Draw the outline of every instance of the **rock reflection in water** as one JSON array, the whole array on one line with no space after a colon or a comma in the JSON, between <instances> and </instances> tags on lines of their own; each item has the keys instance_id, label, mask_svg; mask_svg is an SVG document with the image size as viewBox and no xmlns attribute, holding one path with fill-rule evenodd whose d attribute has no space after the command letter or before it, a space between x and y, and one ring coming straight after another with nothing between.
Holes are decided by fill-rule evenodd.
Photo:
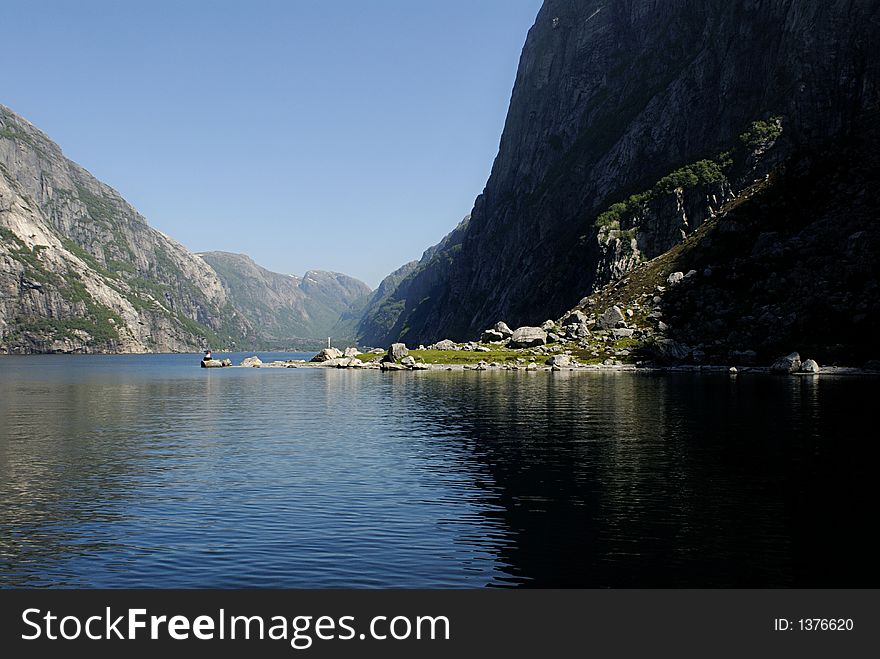
<instances>
[{"instance_id":1,"label":"rock reflection in water","mask_svg":"<svg viewBox=\"0 0 880 659\"><path fill-rule=\"evenodd\" d=\"M0 585L319 587L640 586L868 586L878 582L867 539L873 500L868 473L877 458L876 442L859 430L880 387L876 379L740 377L633 373L455 372L390 373L326 370L197 369L189 356L8 358L0 363Z\"/></svg>"}]
</instances>

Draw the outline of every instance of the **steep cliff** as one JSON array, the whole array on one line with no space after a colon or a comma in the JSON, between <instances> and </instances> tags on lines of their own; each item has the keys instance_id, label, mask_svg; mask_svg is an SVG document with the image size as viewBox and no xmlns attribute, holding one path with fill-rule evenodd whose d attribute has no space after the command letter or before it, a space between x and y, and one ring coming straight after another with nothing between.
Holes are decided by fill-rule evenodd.
<instances>
[{"instance_id":1,"label":"steep cliff","mask_svg":"<svg viewBox=\"0 0 880 659\"><path fill-rule=\"evenodd\" d=\"M415 300L419 286L425 286L425 278L421 277L422 273L442 272L445 264L455 253L465 233L470 220L469 214L448 234L437 244L425 250L420 260L410 262L399 268L385 278L367 302L356 325L356 335L361 343L367 345L385 345L400 337L405 341L409 332L408 322L419 315L418 305L411 304L407 300ZM428 310L426 305L421 311Z\"/></svg>"},{"instance_id":2,"label":"steep cliff","mask_svg":"<svg viewBox=\"0 0 880 659\"><path fill-rule=\"evenodd\" d=\"M63 156L60 148L39 130L7 108L0 106L0 353L63 352L177 352L207 348L301 348L321 345L328 335L349 341L371 290L362 282L338 273L309 271L302 279L268 272L245 256L213 252L199 257L152 227L118 193Z\"/></svg>"},{"instance_id":3,"label":"steep cliff","mask_svg":"<svg viewBox=\"0 0 880 659\"><path fill-rule=\"evenodd\" d=\"M192 351L209 344L226 347L254 333L249 323L233 308L215 271L180 245L149 225L119 194L64 157L59 147L40 131L7 108L0 106L0 309L0 352L109 352Z\"/></svg>"},{"instance_id":4,"label":"steep cliff","mask_svg":"<svg viewBox=\"0 0 880 659\"><path fill-rule=\"evenodd\" d=\"M444 338L468 339L501 318L514 325L558 316L582 296L685 237L724 203L799 149L851 133L854 118L877 110L880 50L880 3L873 0L744 0L736 3L717 0L546 0L525 43L498 154L484 192L475 202L469 226L460 239L406 279L395 303L401 308L385 340L400 337L412 344ZM673 186L659 194L639 198L667 176L706 161L719 163L724 178L697 176L697 185ZM777 121L783 128L762 153L758 143L728 170L724 155L743 144L741 137L757 126L772 130ZM602 215L635 196L637 200L614 225L601 222ZM750 156L755 167L749 180Z\"/></svg>"},{"instance_id":5,"label":"steep cliff","mask_svg":"<svg viewBox=\"0 0 880 659\"><path fill-rule=\"evenodd\" d=\"M880 226L877 222L880 192L880 112L855 120L853 135L799 150L769 174L729 201L678 244L653 259L638 263L626 275L600 288L563 316L583 318L592 333L570 339L568 346L588 356L620 346L614 341L624 335L626 359L701 364L768 365L780 356L796 351L823 364L877 367L880 350L872 337L880 335ZM625 328L603 333L596 321L613 306L626 311ZM666 208L668 218L678 217L676 209Z\"/></svg>"},{"instance_id":6,"label":"steep cliff","mask_svg":"<svg viewBox=\"0 0 880 659\"><path fill-rule=\"evenodd\" d=\"M341 342L353 340L355 319L359 316L371 292L369 287L361 281L340 273L320 271L307 271L303 277L275 273L259 266L247 255L222 252L207 252L199 255L219 276L232 304L258 328L261 342L270 348L322 346L329 335Z\"/></svg>"}]
</instances>

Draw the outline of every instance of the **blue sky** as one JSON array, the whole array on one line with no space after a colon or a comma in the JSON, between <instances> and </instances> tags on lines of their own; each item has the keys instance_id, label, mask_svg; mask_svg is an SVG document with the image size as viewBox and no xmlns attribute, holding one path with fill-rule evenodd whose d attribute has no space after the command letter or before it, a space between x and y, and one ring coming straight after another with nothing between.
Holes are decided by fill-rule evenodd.
<instances>
[{"instance_id":1,"label":"blue sky","mask_svg":"<svg viewBox=\"0 0 880 659\"><path fill-rule=\"evenodd\" d=\"M44 0L40 2L4 2L2 56L5 65L0 100L46 132L74 160L119 191L158 228L196 252L214 249L247 253L270 270L298 273L314 268L346 272L374 286L386 274L439 240L468 212L487 179L497 149L522 45L540 6L540 0L326 0L274 2L124 2Z\"/></svg>"}]
</instances>

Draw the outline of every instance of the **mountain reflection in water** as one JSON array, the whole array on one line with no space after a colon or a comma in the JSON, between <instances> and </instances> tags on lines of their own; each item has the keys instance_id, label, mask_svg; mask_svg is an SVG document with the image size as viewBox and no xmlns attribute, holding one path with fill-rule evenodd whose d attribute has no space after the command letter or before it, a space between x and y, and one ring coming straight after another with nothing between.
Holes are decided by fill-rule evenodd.
<instances>
[{"instance_id":1,"label":"mountain reflection in water","mask_svg":"<svg viewBox=\"0 0 880 659\"><path fill-rule=\"evenodd\" d=\"M870 482L878 454L877 441L864 431L880 388L880 379L590 372L388 372L324 369L198 369L194 355L115 356L0 357L0 586L225 587L400 587L877 586L880 581L869 543L875 496Z\"/></svg>"}]
</instances>

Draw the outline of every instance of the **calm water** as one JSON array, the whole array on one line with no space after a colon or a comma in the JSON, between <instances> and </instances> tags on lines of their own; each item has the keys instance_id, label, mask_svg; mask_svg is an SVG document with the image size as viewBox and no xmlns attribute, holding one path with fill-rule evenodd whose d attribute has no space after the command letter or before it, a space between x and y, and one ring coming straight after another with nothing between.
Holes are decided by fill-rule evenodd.
<instances>
[{"instance_id":1,"label":"calm water","mask_svg":"<svg viewBox=\"0 0 880 659\"><path fill-rule=\"evenodd\" d=\"M880 586L875 549L878 442L874 432L880 379L616 373L364 372L340 370L198 369L198 356L0 356L0 586L225 587L737 586Z\"/></svg>"}]
</instances>

